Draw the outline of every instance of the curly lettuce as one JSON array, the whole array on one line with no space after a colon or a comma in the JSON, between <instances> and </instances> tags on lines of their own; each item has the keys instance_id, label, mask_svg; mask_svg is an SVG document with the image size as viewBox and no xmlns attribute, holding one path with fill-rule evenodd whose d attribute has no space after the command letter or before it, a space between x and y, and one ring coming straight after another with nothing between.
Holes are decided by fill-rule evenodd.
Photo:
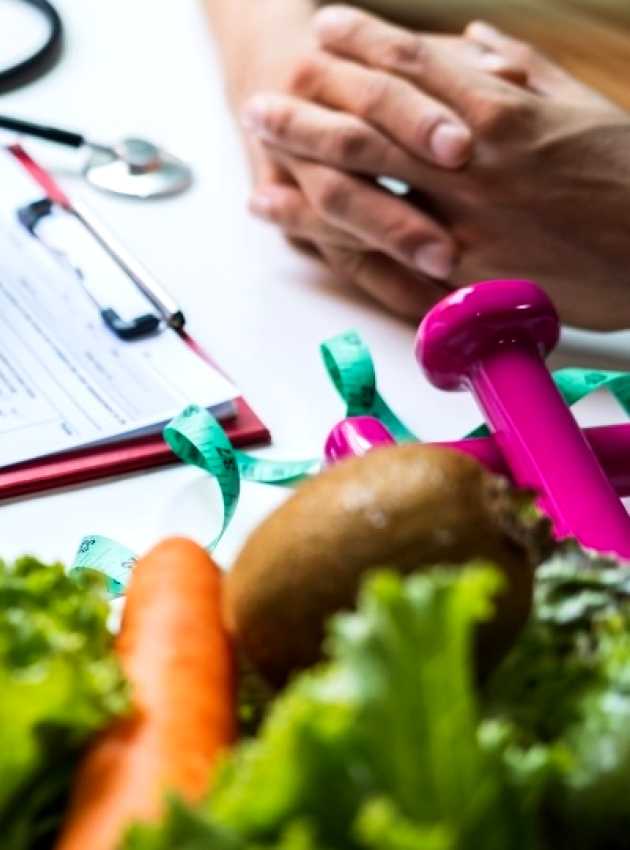
<instances>
[{"instance_id":1,"label":"curly lettuce","mask_svg":"<svg viewBox=\"0 0 630 850\"><path fill-rule=\"evenodd\" d=\"M534 610L530 622L508 658L493 677L487 695L486 712L510 721L523 753L543 744L556 752L562 766L544 801L545 834L553 850L601 848L615 850L630 847L630 805L627 794L630 787L630 568L612 560L590 555L570 543L539 569L536 582Z\"/></svg>"},{"instance_id":2,"label":"curly lettuce","mask_svg":"<svg viewBox=\"0 0 630 850\"><path fill-rule=\"evenodd\" d=\"M0 833L4 850L28 850L42 846L63 812L62 804L79 750L88 737L127 707L127 691L112 650L112 639L106 625L109 610L102 580L94 574L85 573L69 578L60 564L45 565L27 556L11 564L0 561Z\"/></svg>"}]
</instances>

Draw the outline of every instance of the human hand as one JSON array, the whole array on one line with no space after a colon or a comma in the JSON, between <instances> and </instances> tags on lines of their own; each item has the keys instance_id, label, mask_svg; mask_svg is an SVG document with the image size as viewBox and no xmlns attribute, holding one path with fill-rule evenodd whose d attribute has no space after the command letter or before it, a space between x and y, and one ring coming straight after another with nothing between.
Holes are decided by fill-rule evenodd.
<instances>
[{"instance_id":1,"label":"human hand","mask_svg":"<svg viewBox=\"0 0 630 850\"><path fill-rule=\"evenodd\" d=\"M441 282L450 276L457 251L454 239L435 217L402 199L397 198L360 174L342 173L337 169L309 159L302 147L295 156L290 149L275 145L275 136L287 136L290 127L284 125L285 104L292 108L299 104L294 95L312 94L311 85L320 80L322 90L333 82L351 98L368 86L375 96L377 86L387 90L388 98L398 95L388 77L311 50L292 64L292 71L277 88L288 95L271 94L254 97L244 115L254 173L254 192L250 205L252 212L279 225L292 243L321 255L338 277L358 286L396 313L415 320L445 292ZM471 133L451 109L428 96L417 95L415 129L417 136L416 152L436 167L450 169L461 167L471 153ZM523 82L523 72L510 60L462 38L427 35L428 42L439 44L445 52L459 56L462 63ZM344 159L351 158L363 143L364 125L350 115L313 113L322 146L330 144L329 155L335 161L338 147ZM389 139L373 134L384 157L391 146ZM410 167L414 158L408 155Z\"/></svg>"},{"instance_id":2,"label":"human hand","mask_svg":"<svg viewBox=\"0 0 630 850\"><path fill-rule=\"evenodd\" d=\"M447 281L452 287L485 278L529 276L543 285L554 299L565 322L598 329L616 329L630 325L627 271L630 261L630 116L532 50L483 24L470 26L466 38L511 60L526 76L526 85L516 85L475 68L441 43L385 23L362 12L344 7L328 7L315 17L320 46L331 55L328 64L318 59L301 78L301 94L311 102L294 98L278 101L259 119L266 146L278 156L302 157L306 163L316 162L333 171L327 190L342 227L348 216L348 178L390 176L406 182L429 198L435 218L442 222L459 249ZM468 162L455 171L437 167L428 160L419 127L425 114L427 94L457 113L474 134L474 150ZM337 70L342 66L351 66L357 82L361 71L389 80L374 87L343 84Z\"/></svg>"}]
</instances>

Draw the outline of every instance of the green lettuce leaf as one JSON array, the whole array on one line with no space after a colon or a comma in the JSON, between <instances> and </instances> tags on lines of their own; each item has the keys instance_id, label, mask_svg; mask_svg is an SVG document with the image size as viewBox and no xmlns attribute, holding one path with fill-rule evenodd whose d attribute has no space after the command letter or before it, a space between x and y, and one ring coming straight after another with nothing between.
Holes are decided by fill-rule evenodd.
<instances>
[{"instance_id":1,"label":"green lettuce leaf","mask_svg":"<svg viewBox=\"0 0 630 850\"><path fill-rule=\"evenodd\" d=\"M91 733L103 727L113 715L123 711L127 705L126 689L112 651L112 640L106 626L109 609L100 577L86 573L69 578L60 564L44 565L32 558L23 558L11 565L0 561L0 830L3 850L32 850L51 833L63 810L61 803L68 789L71 774L79 749Z\"/></svg>"},{"instance_id":2,"label":"green lettuce leaf","mask_svg":"<svg viewBox=\"0 0 630 850\"><path fill-rule=\"evenodd\" d=\"M356 613L333 618L328 643L330 662L297 678L271 708L257 738L241 745L225 764L207 801L195 813L174 802L162 826L134 828L126 840L125 850L345 850L506 850L532 849L534 843L536 795L521 793L517 772L505 766L506 736L481 730L472 678L473 631L477 623L491 615L492 600L500 585L497 572L479 564L459 573L438 571L405 579L387 571L376 574L364 586Z\"/></svg>"},{"instance_id":3,"label":"green lettuce leaf","mask_svg":"<svg viewBox=\"0 0 630 850\"><path fill-rule=\"evenodd\" d=\"M538 570L533 616L512 652L494 676L488 691L486 711L498 718L508 718L523 757L542 743L554 751L559 771L543 802L549 845L555 849L629 848L630 842L630 568L612 560L589 555L571 543Z\"/></svg>"}]
</instances>

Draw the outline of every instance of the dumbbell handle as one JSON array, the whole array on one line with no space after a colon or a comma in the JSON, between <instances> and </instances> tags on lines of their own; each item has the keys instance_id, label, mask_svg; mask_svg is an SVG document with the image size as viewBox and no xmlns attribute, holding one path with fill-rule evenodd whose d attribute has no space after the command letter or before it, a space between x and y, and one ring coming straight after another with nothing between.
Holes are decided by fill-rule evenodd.
<instances>
[{"instance_id":1,"label":"dumbbell handle","mask_svg":"<svg viewBox=\"0 0 630 850\"><path fill-rule=\"evenodd\" d=\"M630 497L630 425L619 424L615 425L584 428L584 436L594 452L619 497ZM328 462L336 462L348 457L362 455L382 445L393 444L395 440L386 428L376 419L364 416L345 419L333 428L326 442L325 454ZM510 477L510 473L493 436L453 441L445 441L430 444L455 450L473 457L494 473Z\"/></svg>"},{"instance_id":2,"label":"dumbbell handle","mask_svg":"<svg viewBox=\"0 0 630 850\"><path fill-rule=\"evenodd\" d=\"M428 313L419 329L416 348L417 359L433 384L445 389L470 389L482 410L516 484L537 491L541 506L551 519L558 538L575 537L583 546L630 559L630 519L593 452L554 383L543 358L556 344L559 332L559 320L551 302L541 289L530 282L513 280L481 283L448 296Z\"/></svg>"}]
</instances>

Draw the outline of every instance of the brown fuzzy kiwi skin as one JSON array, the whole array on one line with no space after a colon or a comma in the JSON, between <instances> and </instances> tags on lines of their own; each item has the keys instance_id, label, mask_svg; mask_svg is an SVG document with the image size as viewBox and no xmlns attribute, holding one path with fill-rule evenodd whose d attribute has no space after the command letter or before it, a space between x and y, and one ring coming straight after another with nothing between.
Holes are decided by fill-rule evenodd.
<instances>
[{"instance_id":1,"label":"brown fuzzy kiwi skin","mask_svg":"<svg viewBox=\"0 0 630 850\"><path fill-rule=\"evenodd\" d=\"M320 656L325 621L333 613L353 606L362 575L373 567L390 566L406 573L437 565L461 565L475 558L487 559L501 568L507 580L506 589L497 600L495 618L480 631L480 667L492 665L509 647L528 616L531 606L533 571L549 538L546 520L524 518L524 498L504 480L490 474L475 460L450 449L414 444L385 447L335 465L303 485L251 534L225 581L225 613L228 626L252 663L271 683L282 684L289 674L316 661Z\"/></svg>"}]
</instances>

